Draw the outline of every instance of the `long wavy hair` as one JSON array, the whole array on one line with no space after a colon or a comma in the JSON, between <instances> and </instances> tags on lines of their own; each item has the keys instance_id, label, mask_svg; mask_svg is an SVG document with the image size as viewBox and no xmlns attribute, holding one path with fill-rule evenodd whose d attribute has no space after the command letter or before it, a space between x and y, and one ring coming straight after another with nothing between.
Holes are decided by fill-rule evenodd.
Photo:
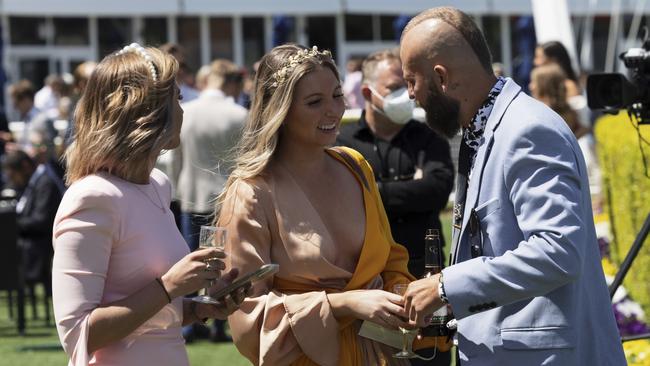
<instances>
[{"instance_id":1,"label":"long wavy hair","mask_svg":"<svg viewBox=\"0 0 650 366\"><path fill-rule=\"evenodd\" d=\"M578 78L573 68L569 54L567 50L561 42L557 41L549 41L542 44L538 45L542 50L545 56L552 61L557 63L562 69L567 78L577 83L578 82Z\"/></svg>"},{"instance_id":2,"label":"long wavy hair","mask_svg":"<svg viewBox=\"0 0 650 366\"><path fill-rule=\"evenodd\" d=\"M274 155L280 141L280 129L288 113L294 98L294 91L299 80L306 75L316 70L320 67L328 67L340 81L339 73L333 60L329 54L318 53L317 55L305 58L294 67L289 69L282 82L278 82L275 74L289 64L289 58L307 47L293 44L285 44L274 48L262 57L255 79L255 84L250 113L243 131L242 137L235 149L234 168L217 200L215 215L217 218L221 205L226 199L231 186L237 181L249 179L261 175Z\"/></svg>"},{"instance_id":3,"label":"long wavy hair","mask_svg":"<svg viewBox=\"0 0 650 366\"><path fill-rule=\"evenodd\" d=\"M154 82L149 66L144 57L138 53L130 52L109 55L102 60L93 71L75 111L74 124L74 140L65 153L67 168L66 182L70 184L88 175L103 171L131 181L143 172L151 170L159 153L173 137L172 117L178 64L174 58L154 48L146 48L157 73L157 81Z\"/></svg>"},{"instance_id":4,"label":"long wavy hair","mask_svg":"<svg viewBox=\"0 0 650 366\"><path fill-rule=\"evenodd\" d=\"M531 73L531 80L535 85L533 96L546 104L563 118L575 134L580 127L577 114L570 106L567 101L567 91L565 82L567 77L560 65L553 63L545 65L539 66L533 69Z\"/></svg>"}]
</instances>

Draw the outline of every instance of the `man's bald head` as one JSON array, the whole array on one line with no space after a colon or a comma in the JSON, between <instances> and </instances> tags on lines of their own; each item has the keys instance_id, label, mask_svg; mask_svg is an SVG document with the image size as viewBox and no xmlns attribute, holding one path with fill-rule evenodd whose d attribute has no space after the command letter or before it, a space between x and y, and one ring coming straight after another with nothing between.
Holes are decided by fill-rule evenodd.
<instances>
[{"instance_id":1,"label":"man's bald head","mask_svg":"<svg viewBox=\"0 0 650 366\"><path fill-rule=\"evenodd\" d=\"M452 60L458 56L448 53L463 53L464 46L469 46L486 72L492 74L492 58L485 38L470 16L457 9L450 7L438 7L424 11L409 21L402 34L402 41L412 29L418 28L418 32L408 36L426 39L428 43L420 50L427 53L427 58L436 57L442 49ZM430 37L433 32L436 37Z\"/></svg>"}]
</instances>

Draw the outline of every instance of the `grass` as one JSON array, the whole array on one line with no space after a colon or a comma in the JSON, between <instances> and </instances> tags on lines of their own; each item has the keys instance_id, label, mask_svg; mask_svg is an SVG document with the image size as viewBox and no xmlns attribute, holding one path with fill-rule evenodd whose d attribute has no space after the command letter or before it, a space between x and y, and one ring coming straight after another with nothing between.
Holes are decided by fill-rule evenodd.
<instances>
[{"instance_id":1,"label":"grass","mask_svg":"<svg viewBox=\"0 0 650 366\"><path fill-rule=\"evenodd\" d=\"M31 306L26 306L27 327L25 336L19 336L14 322L8 319L8 302L3 292L0 301L0 366L29 365L47 366L54 365L66 365L68 360L60 345L56 330L53 325L46 326L43 317L44 312L42 304L38 308L40 319L36 320L31 317ZM233 344L220 343L216 344L201 339L187 346L191 365L223 365L242 366L251 364L244 357L240 355ZM42 296L42 291L39 291L39 296Z\"/></svg>"},{"instance_id":2,"label":"grass","mask_svg":"<svg viewBox=\"0 0 650 366\"><path fill-rule=\"evenodd\" d=\"M9 319L9 310L7 304L6 293L2 291L0 298L0 366L29 365L47 366L54 365L67 365L67 357L60 345L56 330L53 325L46 326L43 319L44 313L42 302L37 300L40 319L32 319L31 308L28 300L25 308L27 320L26 334L22 336L18 335L15 322ZM223 365L242 366L251 364L244 357L239 354L233 344L221 343L217 344L202 340L187 345L191 365ZM451 235L450 230L450 221L451 217L449 213L444 213L441 217L445 237L447 241L445 252L450 246ZM37 291L39 297L42 296L42 291Z\"/></svg>"}]
</instances>

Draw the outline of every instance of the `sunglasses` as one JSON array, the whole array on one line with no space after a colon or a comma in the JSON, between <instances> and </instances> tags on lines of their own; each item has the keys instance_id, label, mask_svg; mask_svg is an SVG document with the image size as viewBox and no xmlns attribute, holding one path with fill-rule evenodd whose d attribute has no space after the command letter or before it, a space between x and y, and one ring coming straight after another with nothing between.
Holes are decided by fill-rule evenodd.
<instances>
[{"instance_id":1,"label":"sunglasses","mask_svg":"<svg viewBox=\"0 0 650 366\"><path fill-rule=\"evenodd\" d=\"M480 219L474 208L470 212L469 223L468 221L469 229L469 238L471 254L472 258L479 257L483 255L482 237Z\"/></svg>"}]
</instances>

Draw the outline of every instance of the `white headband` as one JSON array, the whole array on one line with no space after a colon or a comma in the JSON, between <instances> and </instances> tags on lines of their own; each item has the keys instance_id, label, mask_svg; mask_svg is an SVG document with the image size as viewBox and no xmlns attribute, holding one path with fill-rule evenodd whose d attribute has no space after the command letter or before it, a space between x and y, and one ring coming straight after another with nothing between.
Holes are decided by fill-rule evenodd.
<instances>
[{"instance_id":1,"label":"white headband","mask_svg":"<svg viewBox=\"0 0 650 366\"><path fill-rule=\"evenodd\" d=\"M150 72L154 82L158 81L157 73L152 58L149 54L145 49L145 48L135 42L126 46L116 54L121 55L127 53L132 52L137 54L144 58L145 62L148 64L148 68Z\"/></svg>"}]
</instances>

